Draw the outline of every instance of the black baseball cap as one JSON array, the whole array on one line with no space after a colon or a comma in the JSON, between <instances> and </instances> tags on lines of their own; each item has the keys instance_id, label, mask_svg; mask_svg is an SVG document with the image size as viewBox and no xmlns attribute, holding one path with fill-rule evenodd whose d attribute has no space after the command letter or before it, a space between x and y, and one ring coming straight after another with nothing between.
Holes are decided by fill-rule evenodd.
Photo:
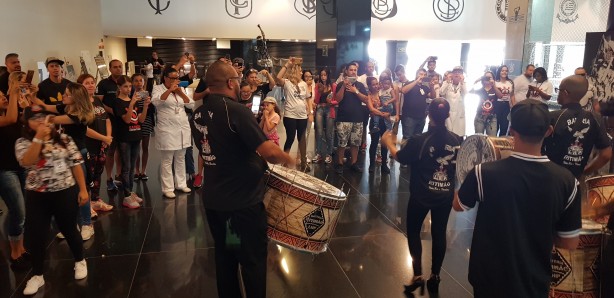
<instances>
[{"instance_id":1,"label":"black baseball cap","mask_svg":"<svg viewBox=\"0 0 614 298\"><path fill-rule=\"evenodd\" d=\"M244 59L239 57L238 57L236 59L235 57L232 61L234 65L234 63L240 64L244 64Z\"/></svg>"},{"instance_id":2,"label":"black baseball cap","mask_svg":"<svg viewBox=\"0 0 614 298\"><path fill-rule=\"evenodd\" d=\"M543 137L550 126L550 120L548 108L546 104L540 101L531 99L527 99L522 101L521 101L512 107L511 112L511 129L512 129L521 135L526 136Z\"/></svg>"},{"instance_id":3,"label":"black baseball cap","mask_svg":"<svg viewBox=\"0 0 614 298\"><path fill-rule=\"evenodd\" d=\"M64 65L64 61L58 58L54 57L48 57L45 62L45 66L48 66L51 62L57 63L61 66L62 66Z\"/></svg>"}]
</instances>

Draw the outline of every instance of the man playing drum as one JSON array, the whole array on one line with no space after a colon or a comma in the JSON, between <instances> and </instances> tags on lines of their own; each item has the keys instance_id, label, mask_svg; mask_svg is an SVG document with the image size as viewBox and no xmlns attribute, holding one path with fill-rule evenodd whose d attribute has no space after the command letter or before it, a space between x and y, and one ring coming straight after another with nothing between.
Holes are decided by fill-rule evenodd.
<instances>
[{"instance_id":1,"label":"man playing drum","mask_svg":"<svg viewBox=\"0 0 614 298\"><path fill-rule=\"evenodd\" d=\"M578 245L581 226L580 196L577 185L577 181L570 172L541 155L542 139L552 133L547 106L539 101L527 99L515 105L511 111L511 125L510 132L514 139L514 150L509 158L477 165L465 178L454 200L453 206L456 211L470 210L479 202L470 255L469 272L469 281L474 287L474 297L547 297L551 279L551 253L553 245L560 248L575 249Z\"/></svg>"},{"instance_id":2,"label":"man playing drum","mask_svg":"<svg viewBox=\"0 0 614 298\"><path fill-rule=\"evenodd\" d=\"M565 78L560 84L557 102L562 105L561 110L550 112L551 125L553 125L554 131L552 135L544 140L543 151L550 160L568 169L578 178L583 174L588 174L600 168L610 160L612 153L610 142L605 129L597 115L582 109L580 101L587 92L588 82L584 76L574 75ZM594 145L598 152L597 157L589 162L589 158Z\"/></svg>"},{"instance_id":3,"label":"man playing drum","mask_svg":"<svg viewBox=\"0 0 614 298\"><path fill-rule=\"evenodd\" d=\"M248 297L266 297L267 222L263 199L265 189L264 176L267 165L265 161L276 164L280 163L293 164L294 160L265 136L249 109L238 103L240 86L239 75L232 66L217 60L208 69L206 79L210 94L202 106L195 111L191 125L195 143L204 161L204 176L202 188L202 198L208 222L215 244L215 257L218 293L218 297L241 297L238 275L239 263L246 292Z\"/></svg>"}]
</instances>

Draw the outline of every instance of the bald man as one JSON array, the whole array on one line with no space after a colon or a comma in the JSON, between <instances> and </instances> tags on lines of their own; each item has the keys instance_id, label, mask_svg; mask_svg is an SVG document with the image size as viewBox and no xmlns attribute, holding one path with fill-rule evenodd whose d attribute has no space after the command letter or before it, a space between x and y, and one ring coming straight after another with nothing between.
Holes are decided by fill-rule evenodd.
<instances>
[{"instance_id":1,"label":"bald man","mask_svg":"<svg viewBox=\"0 0 614 298\"><path fill-rule=\"evenodd\" d=\"M266 297L267 228L266 215L263 201L265 189L264 173L267 167L266 162L292 164L295 160L272 141L268 140L249 109L237 102L240 88L238 74L232 66L217 60L209 68L206 74L206 80L210 93L202 105L196 110L191 124L194 140L204 161L204 175L201 195L205 209L210 230L214 239L218 297L241 297L238 275L239 263L247 297Z\"/></svg>"},{"instance_id":2,"label":"bald man","mask_svg":"<svg viewBox=\"0 0 614 298\"><path fill-rule=\"evenodd\" d=\"M588 82L584 76L578 75L573 75L566 78L560 83L558 101L561 106L561 110L550 112L551 122L554 128L552 135L544 140L543 147L543 152L548 156L550 160L570 170L576 178L594 171L606 164L610 159L612 155L611 145L604 126L597 115L582 109L580 101L586 93L588 88ZM589 156L594 146L598 151L597 157L589 161Z\"/></svg>"}]
</instances>

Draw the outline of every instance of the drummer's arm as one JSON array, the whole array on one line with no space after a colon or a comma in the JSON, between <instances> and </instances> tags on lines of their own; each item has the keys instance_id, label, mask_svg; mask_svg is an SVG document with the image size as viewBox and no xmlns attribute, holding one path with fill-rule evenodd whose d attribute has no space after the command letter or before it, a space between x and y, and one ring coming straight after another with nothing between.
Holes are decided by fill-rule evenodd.
<instances>
[{"instance_id":1,"label":"drummer's arm","mask_svg":"<svg viewBox=\"0 0 614 298\"><path fill-rule=\"evenodd\" d=\"M585 167L584 174L589 174L599 169L607 163L609 162L612 156L612 148L610 147L606 147L606 148L599 150L598 156L589 162L589 164Z\"/></svg>"},{"instance_id":2,"label":"drummer's arm","mask_svg":"<svg viewBox=\"0 0 614 298\"><path fill-rule=\"evenodd\" d=\"M258 154L262 156L266 161L274 164L278 164L293 165L295 162L293 158L287 153L281 150L282 149L271 140L263 142L260 146L258 146L256 150Z\"/></svg>"},{"instance_id":3,"label":"drummer's arm","mask_svg":"<svg viewBox=\"0 0 614 298\"><path fill-rule=\"evenodd\" d=\"M391 133L393 132L389 131L386 131L383 136L382 134L381 140L381 144L386 147L389 151L390 155L394 160L398 161L397 155L398 151L397 147L396 146L396 138L397 136Z\"/></svg>"}]
</instances>

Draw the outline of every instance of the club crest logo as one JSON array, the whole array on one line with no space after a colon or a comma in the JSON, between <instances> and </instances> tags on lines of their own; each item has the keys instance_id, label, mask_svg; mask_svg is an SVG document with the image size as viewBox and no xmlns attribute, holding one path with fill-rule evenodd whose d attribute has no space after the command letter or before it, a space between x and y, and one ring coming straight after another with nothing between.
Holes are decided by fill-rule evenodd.
<instances>
[{"instance_id":1,"label":"club crest logo","mask_svg":"<svg viewBox=\"0 0 614 298\"><path fill-rule=\"evenodd\" d=\"M336 0L321 0L322 9L327 16L328 14L331 18L335 18L337 17Z\"/></svg>"},{"instance_id":2,"label":"club crest logo","mask_svg":"<svg viewBox=\"0 0 614 298\"><path fill-rule=\"evenodd\" d=\"M568 24L574 22L579 18L578 11L578 5L576 1L577 0L563 0L560 5L559 7L559 11L557 14L557 19L561 22Z\"/></svg>"},{"instance_id":3,"label":"club crest logo","mask_svg":"<svg viewBox=\"0 0 614 298\"><path fill-rule=\"evenodd\" d=\"M170 5L170 0L168 0L165 7L161 9L160 0L155 0L155 6L152 2L152 0L148 0L150 7L156 11L155 14L162 14L162 11L165 11Z\"/></svg>"},{"instance_id":4,"label":"club crest logo","mask_svg":"<svg viewBox=\"0 0 614 298\"><path fill-rule=\"evenodd\" d=\"M309 19L313 18L316 14L316 0L295 0L294 5L296 11L300 14L304 16L308 19Z\"/></svg>"},{"instance_id":5,"label":"club crest logo","mask_svg":"<svg viewBox=\"0 0 614 298\"><path fill-rule=\"evenodd\" d=\"M225 5L227 14L231 17L237 19L243 19L247 17L251 14L253 5L252 0L225 0Z\"/></svg>"},{"instance_id":6,"label":"club crest logo","mask_svg":"<svg viewBox=\"0 0 614 298\"><path fill-rule=\"evenodd\" d=\"M379 19L381 22L385 19L394 17L397 13L397 7L396 0L372 0L372 6L371 4L372 13L372 17Z\"/></svg>"},{"instance_id":7,"label":"club crest logo","mask_svg":"<svg viewBox=\"0 0 614 298\"><path fill-rule=\"evenodd\" d=\"M434 13L438 19L444 22L452 22L459 18L462 13L464 9L464 0L433 0L433 9Z\"/></svg>"},{"instance_id":8,"label":"club crest logo","mask_svg":"<svg viewBox=\"0 0 614 298\"><path fill-rule=\"evenodd\" d=\"M506 22L507 20L508 5L509 5L508 0L498 0L496 1L495 10L498 17L502 22Z\"/></svg>"}]
</instances>

